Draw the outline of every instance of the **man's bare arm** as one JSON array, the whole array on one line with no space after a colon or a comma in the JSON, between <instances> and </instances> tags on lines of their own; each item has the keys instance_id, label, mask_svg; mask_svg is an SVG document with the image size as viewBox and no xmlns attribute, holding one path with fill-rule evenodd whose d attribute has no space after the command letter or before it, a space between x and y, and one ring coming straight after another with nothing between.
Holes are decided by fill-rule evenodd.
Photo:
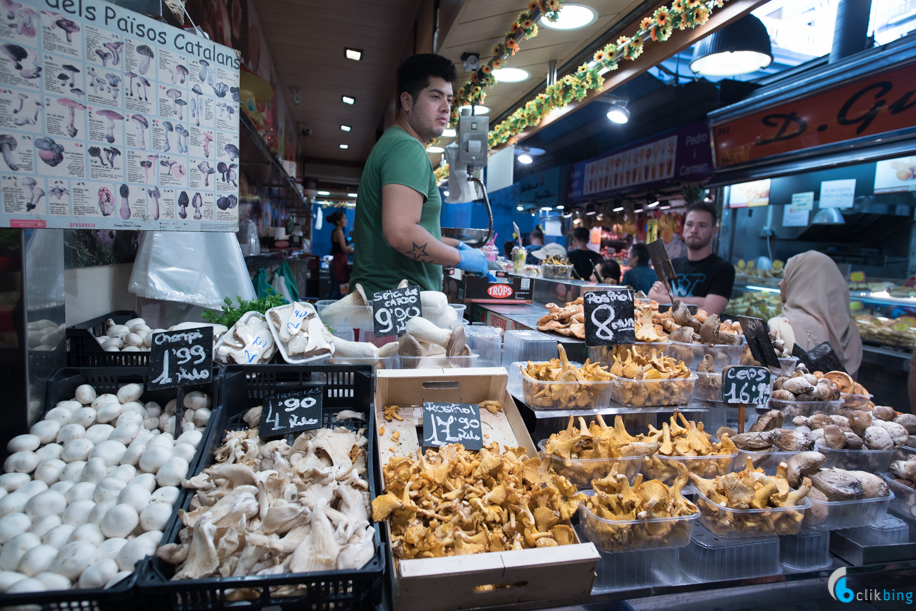
<instances>
[{"instance_id":1,"label":"man's bare arm","mask_svg":"<svg viewBox=\"0 0 916 611\"><path fill-rule=\"evenodd\" d=\"M389 245L406 256L420 262L450 266L455 266L460 262L458 249L437 239L419 224L422 212L423 198L419 192L403 185L389 184L382 188L382 224L383 236Z\"/></svg>"},{"instance_id":2,"label":"man's bare arm","mask_svg":"<svg viewBox=\"0 0 916 611\"><path fill-rule=\"evenodd\" d=\"M703 302L700 306L703 309L709 314L721 315L728 304L729 298L713 294L708 294Z\"/></svg>"}]
</instances>

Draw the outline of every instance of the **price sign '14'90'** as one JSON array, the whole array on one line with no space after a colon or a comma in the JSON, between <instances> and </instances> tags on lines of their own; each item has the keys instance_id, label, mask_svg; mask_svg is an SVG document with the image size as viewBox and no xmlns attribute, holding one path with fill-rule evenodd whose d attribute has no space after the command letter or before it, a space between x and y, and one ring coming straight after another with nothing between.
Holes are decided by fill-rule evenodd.
<instances>
[{"instance_id":1,"label":"price sign '14'90'","mask_svg":"<svg viewBox=\"0 0 916 611\"><path fill-rule=\"evenodd\" d=\"M186 330L158 333L153 336L150 357L150 374L149 389L170 388L208 382L211 376L212 362L213 328L207 326Z\"/></svg>"},{"instance_id":2,"label":"price sign '14'90'","mask_svg":"<svg viewBox=\"0 0 916 611\"><path fill-rule=\"evenodd\" d=\"M459 443L469 450L478 450L482 448L482 431L480 421L480 410L478 405L466 404L424 402L423 409L423 446L436 448L452 443Z\"/></svg>"},{"instance_id":3,"label":"price sign '14'90'","mask_svg":"<svg viewBox=\"0 0 916 611\"><path fill-rule=\"evenodd\" d=\"M632 344L636 342L635 333L633 292L628 289L612 289L601 291L587 291L583 293L585 324L585 332L586 346L601 346L627 344Z\"/></svg>"},{"instance_id":4,"label":"price sign '14'90'","mask_svg":"<svg viewBox=\"0 0 916 611\"><path fill-rule=\"evenodd\" d=\"M731 366L724 369L722 375L722 396L724 402L732 404L749 404L764 405L769 402L771 391L771 374L767 368L754 366Z\"/></svg>"}]
</instances>

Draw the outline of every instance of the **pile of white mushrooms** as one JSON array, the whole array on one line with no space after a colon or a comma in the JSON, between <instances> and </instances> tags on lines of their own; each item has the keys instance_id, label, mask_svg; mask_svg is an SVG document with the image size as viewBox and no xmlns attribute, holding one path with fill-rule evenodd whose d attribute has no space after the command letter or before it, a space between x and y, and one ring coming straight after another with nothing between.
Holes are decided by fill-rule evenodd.
<instances>
[{"instance_id":1,"label":"pile of white mushrooms","mask_svg":"<svg viewBox=\"0 0 916 611\"><path fill-rule=\"evenodd\" d=\"M186 476L210 416L210 397L197 391L185 395L182 434L175 438L177 400L170 401L164 408L155 402L142 403L143 386L139 384L125 384L114 394L98 394L91 385L78 386L74 399L60 402L26 433L10 440L0 487L0 593L18 593L110 587L131 574L139 560L154 553L179 494L179 485Z\"/></svg>"},{"instance_id":2,"label":"pile of white mushrooms","mask_svg":"<svg viewBox=\"0 0 916 611\"><path fill-rule=\"evenodd\" d=\"M151 347L153 334L168 331L175 331L208 326L214 327L214 341L228 330L226 326L215 324L192 322L181 323L167 329L157 328L152 330L143 318L135 318L127 321L123 324L116 324L113 319L106 320L106 331L104 335L94 336L104 350L108 352L136 352L149 351Z\"/></svg>"},{"instance_id":3,"label":"pile of white mushrooms","mask_svg":"<svg viewBox=\"0 0 916 611\"><path fill-rule=\"evenodd\" d=\"M258 437L261 406L250 409L243 418L250 429L227 433L224 444L215 453L215 463L182 485L197 490L187 511L178 511L185 528L179 532L179 541L166 543L156 553L165 562L179 565L173 580L264 575L361 568L374 556L374 528L370 525L365 429L355 433L343 427L317 429L298 434L291 447L285 439L266 441ZM251 599L261 594L253 589L238 589L226 596L231 600ZM277 596L297 595L295 584L271 590ZM336 421L362 415L347 411L336 414Z\"/></svg>"}]
</instances>

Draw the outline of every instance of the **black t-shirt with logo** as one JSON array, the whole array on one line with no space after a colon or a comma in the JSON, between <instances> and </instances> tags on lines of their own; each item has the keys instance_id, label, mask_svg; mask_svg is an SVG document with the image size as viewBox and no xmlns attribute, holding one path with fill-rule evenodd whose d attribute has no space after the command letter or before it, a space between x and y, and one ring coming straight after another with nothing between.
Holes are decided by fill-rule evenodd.
<instances>
[{"instance_id":1,"label":"black t-shirt with logo","mask_svg":"<svg viewBox=\"0 0 916 611\"><path fill-rule=\"evenodd\" d=\"M587 249L576 249L568 252L567 256L569 263L573 265L576 273L582 280L588 281L594 270L594 266L604 258L599 254Z\"/></svg>"},{"instance_id":2,"label":"black t-shirt with logo","mask_svg":"<svg viewBox=\"0 0 916 611\"><path fill-rule=\"evenodd\" d=\"M730 298L734 282L735 274L734 268L723 259L715 254L711 254L707 257L697 261L690 261L687 256L673 259L672 264L678 276L676 285L672 288L674 297L705 297L710 294L718 295L726 298Z\"/></svg>"}]
</instances>

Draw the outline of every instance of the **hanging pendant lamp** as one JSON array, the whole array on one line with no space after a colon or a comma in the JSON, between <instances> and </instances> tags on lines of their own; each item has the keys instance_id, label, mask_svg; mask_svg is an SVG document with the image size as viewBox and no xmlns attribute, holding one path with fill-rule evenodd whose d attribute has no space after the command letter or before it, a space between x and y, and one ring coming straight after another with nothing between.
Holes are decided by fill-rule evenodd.
<instances>
[{"instance_id":1,"label":"hanging pendant lamp","mask_svg":"<svg viewBox=\"0 0 916 611\"><path fill-rule=\"evenodd\" d=\"M710 76L732 76L754 72L767 67L772 63L773 58L769 35L763 22L753 15L748 15L706 37L696 45L690 67L693 72Z\"/></svg>"}]
</instances>

